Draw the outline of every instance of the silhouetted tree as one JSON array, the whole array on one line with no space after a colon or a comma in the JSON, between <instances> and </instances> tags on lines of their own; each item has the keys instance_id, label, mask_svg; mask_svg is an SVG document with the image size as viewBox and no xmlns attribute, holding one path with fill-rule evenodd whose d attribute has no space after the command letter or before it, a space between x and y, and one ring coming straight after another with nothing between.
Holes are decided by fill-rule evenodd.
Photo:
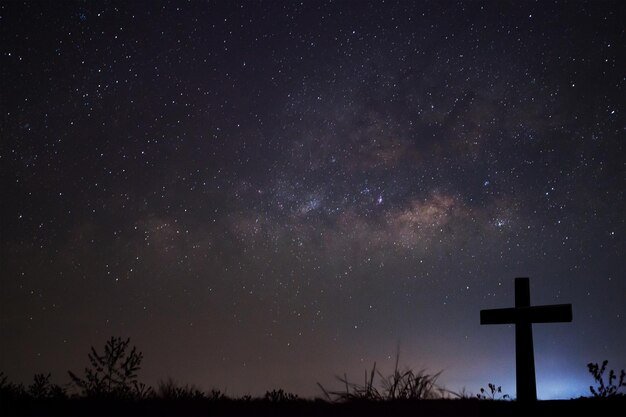
<instances>
[{"instance_id":1,"label":"silhouetted tree","mask_svg":"<svg viewBox=\"0 0 626 417\"><path fill-rule=\"evenodd\" d=\"M84 372L85 376L82 378L70 371L68 372L74 384L80 388L84 396L136 397L138 393L143 398L149 389L143 384L138 383L137 376L143 356L142 352L138 352L135 346L128 352L130 339L112 337L106 342L103 354L99 354L92 345L89 355L90 366L86 367Z\"/></svg>"}]
</instances>

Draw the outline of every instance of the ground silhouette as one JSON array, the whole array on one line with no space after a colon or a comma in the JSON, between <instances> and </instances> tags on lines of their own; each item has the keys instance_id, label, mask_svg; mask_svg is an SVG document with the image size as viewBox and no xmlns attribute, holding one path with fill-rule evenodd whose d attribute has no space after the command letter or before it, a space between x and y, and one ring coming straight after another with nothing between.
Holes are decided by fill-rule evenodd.
<instances>
[{"instance_id":1,"label":"ground silhouette","mask_svg":"<svg viewBox=\"0 0 626 417\"><path fill-rule=\"evenodd\" d=\"M111 337L100 351L92 346L88 355L88 363L81 374L69 371L70 382L64 386L51 382L51 374L36 374L31 384L26 387L9 381L7 376L0 372L0 415L121 415L283 416L505 416L621 416L626 408L625 382L626 372L622 369L619 374L608 368L608 361L586 364L595 384L589 387L591 396L568 400L536 401L518 401L503 393L500 387L490 383L476 395L449 391L437 384L438 373L432 374L400 368L397 353L394 372L385 376L373 366L362 385L348 381L347 375L337 378L346 389L332 392L319 385L322 398L304 399L281 389L268 391L263 396L255 398L248 395L237 398L228 397L219 390L204 392L196 387L180 384L170 378L160 382L155 389L139 381L143 353L130 344L130 338ZM527 330L531 323L571 319L571 307L553 306L530 307L528 279L516 279L516 308L485 311L481 312L481 321L490 324L512 322ZM529 339L532 360L532 336L525 333L524 350Z\"/></svg>"}]
</instances>

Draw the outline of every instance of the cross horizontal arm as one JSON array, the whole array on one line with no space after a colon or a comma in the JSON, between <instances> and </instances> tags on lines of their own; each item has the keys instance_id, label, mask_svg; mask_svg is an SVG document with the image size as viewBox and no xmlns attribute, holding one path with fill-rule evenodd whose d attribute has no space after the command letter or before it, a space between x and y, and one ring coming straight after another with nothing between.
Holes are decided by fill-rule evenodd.
<instances>
[{"instance_id":1,"label":"cross horizontal arm","mask_svg":"<svg viewBox=\"0 0 626 417\"><path fill-rule=\"evenodd\" d=\"M558 304L556 305L551 305L524 307L483 310L480 313L480 320L481 324L503 324L526 323L540 323L563 322L572 322L572 304Z\"/></svg>"}]
</instances>

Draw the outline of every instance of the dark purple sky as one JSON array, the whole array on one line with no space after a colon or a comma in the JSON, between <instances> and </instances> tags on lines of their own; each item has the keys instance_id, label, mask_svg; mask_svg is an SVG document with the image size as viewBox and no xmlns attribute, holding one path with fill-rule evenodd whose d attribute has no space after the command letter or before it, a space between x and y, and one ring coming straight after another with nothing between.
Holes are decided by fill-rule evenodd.
<instances>
[{"instance_id":1,"label":"dark purple sky","mask_svg":"<svg viewBox=\"0 0 626 417\"><path fill-rule=\"evenodd\" d=\"M278 387L304 395L318 395L317 381L333 387L333 375L346 372L356 380L375 362L384 370L390 369L399 342L402 365L444 372L440 380L450 389L476 391L491 381L514 395L514 334L512 326L479 326L479 309L513 306L513 277L530 276L532 304L573 303L574 323L534 325L539 398L568 397L585 394L592 381L585 364L609 359L610 367L626 368L625 188L625 8L622 2L286 2L11 2L0 3L0 154L1 214L0 368L14 381L28 381L35 372L51 372L54 383L68 382L67 371L85 367L89 345L102 346L111 335L129 337L145 355L141 379L152 384L165 376L234 394L257 394Z\"/></svg>"}]
</instances>

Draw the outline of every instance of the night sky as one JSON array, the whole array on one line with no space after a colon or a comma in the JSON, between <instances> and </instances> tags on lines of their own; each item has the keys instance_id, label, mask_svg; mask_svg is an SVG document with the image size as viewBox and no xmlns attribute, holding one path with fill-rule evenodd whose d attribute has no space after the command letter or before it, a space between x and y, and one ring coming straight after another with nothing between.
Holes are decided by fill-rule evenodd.
<instances>
[{"instance_id":1,"label":"night sky","mask_svg":"<svg viewBox=\"0 0 626 417\"><path fill-rule=\"evenodd\" d=\"M375 363L384 371L391 370L399 344L401 365L443 373L439 381L450 389L476 392L490 381L515 394L514 326L480 326L479 309L514 306L513 277L530 276L532 304L573 303L574 322L534 325L538 396L568 398L588 393L587 363L609 359L609 368L626 369L626 204L626 50L626 6L620 2L277 2L4 1L0 5L0 153L1 215L0 368L13 382L29 382L35 372L52 372L53 382L68 383L67 370L81 371L86 365L89 346L101 347L111 335L127 337L145 354L140 379L151 384L165 377L238 396L279 388L306 396L321 395L317 382L335 389L334 375L346 373L356 381Z\"/></svg>"}]
</instances>

